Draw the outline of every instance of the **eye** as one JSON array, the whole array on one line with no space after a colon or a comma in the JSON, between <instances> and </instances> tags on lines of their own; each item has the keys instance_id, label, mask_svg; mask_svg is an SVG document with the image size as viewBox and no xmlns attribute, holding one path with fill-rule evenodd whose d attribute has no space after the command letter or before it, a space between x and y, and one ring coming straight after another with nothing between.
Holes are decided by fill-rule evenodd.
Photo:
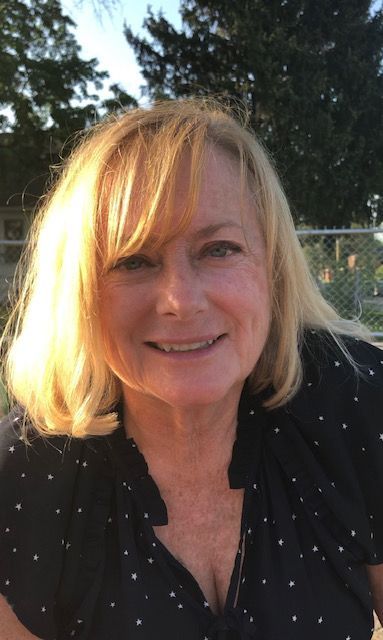
<instances>
[{"instance_id":1,"label":"eye","mask_svg":"<svg viewBox=\"0 0 383 640\"><path fill-rule=\"evenodd\" d=\"M121 269L129 271L135 271L140 269L146 266L151 266L150 262L145 256L137 255L133 255L128 257L123 258L118 261L114 269Z\"/></svg>"},{"instance_id":2,"label":"eye","mask_svg":"<svg viewBox=\"0 0 383 640\"><path fill-rule=\"evenodd\" d=\"M236 253L241 252L241 248L237 245L229 242L218 242L208 246L204 251L205 255L215 258L223 258L228 257Z\"/></svg>"}]
</instances>

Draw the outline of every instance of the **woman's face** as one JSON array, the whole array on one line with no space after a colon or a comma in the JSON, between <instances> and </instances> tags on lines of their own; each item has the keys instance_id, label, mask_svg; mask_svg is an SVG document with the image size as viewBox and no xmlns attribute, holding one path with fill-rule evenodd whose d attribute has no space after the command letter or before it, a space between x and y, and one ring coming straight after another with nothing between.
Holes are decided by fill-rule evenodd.
<instances>
[{"instance_id":1,"label":"woman's face","mask_svg":"<svg viewBox=\"0 0 383 640\"><path fill-rule=\"evenodd\" d=\"M108 363L123 381L124 396L129 401L129 393L143 400L156 399L175 407L182 407L215 403L232 394L238 395L262 352L268 333L270 321L270 296L266 269L265 248L250 193L241 194L239 167L234 159L219 148L211 147L207 150L198 203L192 220L186 231L157 250L145 247L137 254L122 261L104 277L101 286L101 321L107 347ZM177 178L174 207L175 215L183 211L188 189L189 162L185 156Z\"/></svg>"}]
</instances>

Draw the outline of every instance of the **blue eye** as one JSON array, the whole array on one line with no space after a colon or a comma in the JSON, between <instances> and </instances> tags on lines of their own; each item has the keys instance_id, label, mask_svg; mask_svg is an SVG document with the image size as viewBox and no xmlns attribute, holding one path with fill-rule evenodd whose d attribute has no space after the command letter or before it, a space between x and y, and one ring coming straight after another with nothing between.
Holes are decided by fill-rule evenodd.
<instances>
[{"instance_id":1,"label":"blue eye","mask_svg":"<svg viewBox=\"0 0 383 640\"><path fill-rule=\"evenodd\" d=\"M236 245L230 243L224 242L220 242L222 243L217 243L207 248L206 253L210 256L216 258L224 258L232 255L241 251L240 247Z\"/></svg>"},{"instance_id":2,"label":"blue eye","mask_svg":"<svg viewBox=\"0 0 383 640\"><path fill-rule=\"evenodd\" d=\"M130 271L134 271L139 269L144 266L149 266L149 262L145 257L137 255L133 255L119 260L115 268L118 269L124 269Z\"/></svg>"}]
</instances>

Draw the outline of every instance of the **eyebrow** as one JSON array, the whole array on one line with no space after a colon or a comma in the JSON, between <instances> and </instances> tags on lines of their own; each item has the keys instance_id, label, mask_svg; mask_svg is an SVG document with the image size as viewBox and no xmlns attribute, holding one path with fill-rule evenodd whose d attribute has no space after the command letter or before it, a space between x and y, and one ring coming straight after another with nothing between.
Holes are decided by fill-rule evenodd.
<instances>
[{"instance_id":1,"label":"eyebrow","mask_svg":"<svg viewBox=\"0 0 383 640\"><path fill-rule=\"evenodd\" d=\"M223 228L236 228L242 231L243 229L241 224L235 222L227 221L209 225L197 231L195 235L198 239L208 237L215 234L215 233Z\"/></svg>"}]
</instances>

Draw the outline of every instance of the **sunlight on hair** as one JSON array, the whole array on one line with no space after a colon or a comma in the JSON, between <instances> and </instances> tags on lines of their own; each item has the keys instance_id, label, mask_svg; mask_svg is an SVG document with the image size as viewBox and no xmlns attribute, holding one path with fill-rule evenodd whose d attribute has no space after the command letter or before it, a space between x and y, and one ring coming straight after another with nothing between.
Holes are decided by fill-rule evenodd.
<instances>
[{"instance_id":1,"label":"sunlight on hair","mask_svg":"<svg viewBox=\"0 0 383 640\"><path fill-rule=\"evenodd\" d=\"M301 379L300 350L304 327L322 328L330 332L347 354L339 334L363 334L359 324L342 321L322 297L311 277L296 235L288 204L270 159L251 133L230 115L230 111L212 100L191 100L159 102L150 108L128 111L119 118L113 117L89 131L66 162L57 183L43 200L31 232L29 245L21 269L23 284L19 299L3 337L3 350L8 351L3 368L11 397L24 407L29 418L41 433L67 433L80 437L90 434L106 434L118 426L115 408L121 393L120 382L107 365L99 318L99 279L122 258L134 253L145 243L160 245L185 229L190 221L197 202L204 154L209 145L217 145L239 161L242 180L250 185L254 200L254 213L258 218L266 244L267 264L272 301L272 319L269 338L250 380L255 391L271 385L275 391L266 403L270 408L285 403L298 389ZM179 224L175 227L172 205L178 169L186 153L190 159L190 182L186 208Z\"/></svg>"}]
</instances>

